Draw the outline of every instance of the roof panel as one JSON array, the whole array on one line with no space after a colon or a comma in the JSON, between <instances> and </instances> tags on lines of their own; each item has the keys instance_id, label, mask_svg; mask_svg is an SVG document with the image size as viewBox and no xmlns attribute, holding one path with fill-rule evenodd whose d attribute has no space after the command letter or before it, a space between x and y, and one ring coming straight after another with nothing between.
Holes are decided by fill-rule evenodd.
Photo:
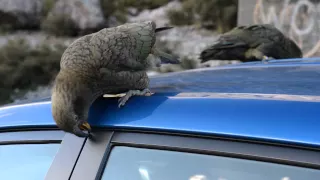
<instances>
[{"instance_id":1,"label":"roof panel","mask_svg":"<svg viewBox=\"0 0 320 180\"><path fill-rule=\"evenodd\" d=\"M320 146L320 135L318 132L320 125L320 97L283 95L239 94L195 93L161 93L148 97L134 97L121 109L117 108L117 99L113 98L103 98L96 101L90 110L89 119L90 124L94 126L118 128L141 129L209 134L213 134L263 139L277 140L302 143ZM54 122L51 115L50 105L50 101L45 102L13 107L8 107L5 109L0 109L0 128L4 128L20 126L53 126Z\"/></svg>"},{"instance_id":2,"label":"roof panel","mask_svg":"<svg viewBox=\"0 0 320 180\"><path fill-rule=\"evenodd\" d=\"M254 93L277 94L315 95L320 95L320 64L316 65L314 64L296 65L288 64L286 65L270 65L268 66L264 65L260 66L256 65L252 66L235 66L199 69L188 71L174 73L170 73L153 77L151 78L150 83L151 89L157 92L208 92L231 93Z\"/></svg>"},{"instance_id":3,"label":"roof panel","mask_svg":"<svg viewBox=\"0 0 320 180\"><path fill-rule=\"evenodd\" d=\"M320 146L320 136L319 132L320 122L320 64L312 63L299 64L287 63L280 64L274 63L276 65L243 65L224 67L200 69L191 71L165 74L151 78L151 88L157 93L149 97L134 97L121 109L117 109L117 100L112 98L107 99L103 98L96 101L91 108L88 121L94 126L100 126L116 128L146 129L153 130L223 135L278 140L288 142L296 142ZM50 101L46 101L28 104L0 107L0 129L18 127L43 126L55 126L51 113L51 106Z\"/></svg>"}]
</instances>

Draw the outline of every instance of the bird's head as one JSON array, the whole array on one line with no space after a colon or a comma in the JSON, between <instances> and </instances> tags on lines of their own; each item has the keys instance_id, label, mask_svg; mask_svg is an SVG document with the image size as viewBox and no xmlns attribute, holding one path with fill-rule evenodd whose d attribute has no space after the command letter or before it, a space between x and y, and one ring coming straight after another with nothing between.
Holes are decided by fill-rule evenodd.
<instances>
[{"instance_id":1,"label":"bird's head","mask_svg":"<svg viewBox=\"0 0 320 180\"><path fill-rule=\"evenodd\" d=\"M75 121L76 122L72 124L72 130L70 127L71 133L72 133L79 137L87 137L89 136L91 131L91 127L89 123L88 122L84 120L80 120L74 119ZM85 132L86 131L88 132Z\"/></svg>"},{"instance_id":2,"label":"bird's head","mask_svg":"<svg viewBox=\"0 0 320 180\"><path fill-rule=\"evenodd\" d=\"M79 137L88 137L91 131L91 127L87 121L88 117L88 111L90 106L87 94L85 92L78 82L80 81L74 81L70 78L66 78L66 74L59 73L56 79L56 81L52 91L51 102L51 107L53 118L57 126L62 130L73 134Z\"/></svg>"},{"instance_id":3,"label":"bird's head","mask_svg":"<svg viewBox=\"0 0 320 180\"><path fill-rule=\"evenodd\" d=\"M64 107L63 105L55 104L56 103L53 99L52 104L52 111L53 117L57 126L62 130L69 133L73 134L79 137L87 137L89 136L91 131L91 127L87 121L87 118L81 116L75 113L72 109L73 108Z\"/></svg>"},{"instance_id":4,"label":"bird's head","mask_svg":"<svg viewBox=\"0 0 320 180\"><path fill-rule=\"evenodd\" d=\"M293 56L297 58L301 58L303 57L303 53L301 49L294 41L290 39L291 43L291 49L290 47L291 52L289 52L293 54L291 55L295 55Z\"/></svg>"}]
</instances>

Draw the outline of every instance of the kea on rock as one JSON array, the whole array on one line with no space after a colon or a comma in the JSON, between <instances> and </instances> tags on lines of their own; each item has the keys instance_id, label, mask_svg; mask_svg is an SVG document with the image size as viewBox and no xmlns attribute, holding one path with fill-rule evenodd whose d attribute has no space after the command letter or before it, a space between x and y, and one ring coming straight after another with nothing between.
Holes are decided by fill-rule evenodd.
<instances>
[{"instance_id":1,"label":"kea on rock","mask_svg":"<svg viewBox=\"0 0 320 180\"><path fill-rule=\"evenodd\" d=\"M234 29L221 35L216 43L201 52L200 57L202 63L211 60L239 60L243 62L257 61L261 60L276 59L299 58L303 56L301 49L296 45L294 41L287 37L279 30L271 24L258 24L256 25L235 27Z\"/></svg>"},{"instance_id":2,"label":"kea on rock","mask_svg":"<svg viewBox=\"0 0 320 180\"><path fill-rule=\"evenodd\" d=\"M128 23L115 27L109 28L105 28L95 33L86 35L74 41L65 51L62 55L60 65L60 70L55 79L51 97L52 103L52 115L58 127L66 132L72 133L79 137L86 137L90 134L91 128L87 121L89 108L94 101L105 94L114 94L125 93L125 95L119 99L119 107L123 106L131 96L146 96L152 94L148 88L149 80L146 71L149 67L155 64L159 66L161 62L175 64L180 62L172 56L161 51L155 47L156 33L172 27L166 27L156 28L156 24L151 21L138 23Z\"/></svg>"}]
</instances>

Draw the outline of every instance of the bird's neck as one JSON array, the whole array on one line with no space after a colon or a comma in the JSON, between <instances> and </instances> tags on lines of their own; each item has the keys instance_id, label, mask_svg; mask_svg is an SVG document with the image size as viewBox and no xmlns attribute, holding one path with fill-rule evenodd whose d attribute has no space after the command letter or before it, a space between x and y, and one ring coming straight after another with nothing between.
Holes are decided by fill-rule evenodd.
<instances>
[{"instance_id":1,"label":"bird's neck","mask_svg":"<svg viewBox=\"0 0 320 180\"><path fill-rule=\"evenodd\" d=\"M86 119L91 104L94 100L94 92L90 89L90 85L86 80L75 74L66 73L62 71L60 71L56 78L54 86L52 92L52 109L58 112L63 112L62 114L69 115L67 116L76 115L82 117Z\"/></svg>"}]
</instances>

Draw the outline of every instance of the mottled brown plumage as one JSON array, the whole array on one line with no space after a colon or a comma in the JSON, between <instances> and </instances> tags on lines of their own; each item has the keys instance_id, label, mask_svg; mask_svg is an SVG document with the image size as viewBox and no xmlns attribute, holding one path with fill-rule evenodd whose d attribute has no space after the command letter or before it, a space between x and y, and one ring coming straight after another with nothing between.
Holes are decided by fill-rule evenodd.
<instances>
[{"instance_id":1,"label":"mottled brown plumage","mask_svg":"<svg viewBox=\"0 0 320 180\"><path fill-rule=\"evenodd\" d=\"M275 59L298 58L302 58L302 52L300 48L289 38L285 36L282 32L272 25L268 24L256 24L258 25L245 26L241 26L237 27L226 33L221 35L218 40L215 44L207 48L201 52L200 57L202 63L211 60L239 60L243 62L263 60L266 59Z\"/></svg>"},{"instance_id":2,"label":"mottled brown plumage","mask_svg":"<svg viewBox=\"0 0 320 180\"><path fill-rule=\"evenodd\" d=\"M87 35L76 40L66 49L62 56L60 66L60 71L56 78L52 93L52 111L53 117L58 127L65 131L81 137L89 135L82 130L90 130L90 126L87 122L89 109L91 105L96 99L104 94L111 94L126 93L125 96L119 99L119 107L124 105L129 98L134 95L147 95L151 93L148 89L149 80L146 71L151 65L151 60L148 56L152 55L161 59L174 63L178 63L178 61L170 57L170 55L163 53L154 47L156 38L155 33L169 28L156 28L155 23L151 21L146 22L125 24L117 27L103 29L95 33Z\"/></svg>"}]
</instances>

